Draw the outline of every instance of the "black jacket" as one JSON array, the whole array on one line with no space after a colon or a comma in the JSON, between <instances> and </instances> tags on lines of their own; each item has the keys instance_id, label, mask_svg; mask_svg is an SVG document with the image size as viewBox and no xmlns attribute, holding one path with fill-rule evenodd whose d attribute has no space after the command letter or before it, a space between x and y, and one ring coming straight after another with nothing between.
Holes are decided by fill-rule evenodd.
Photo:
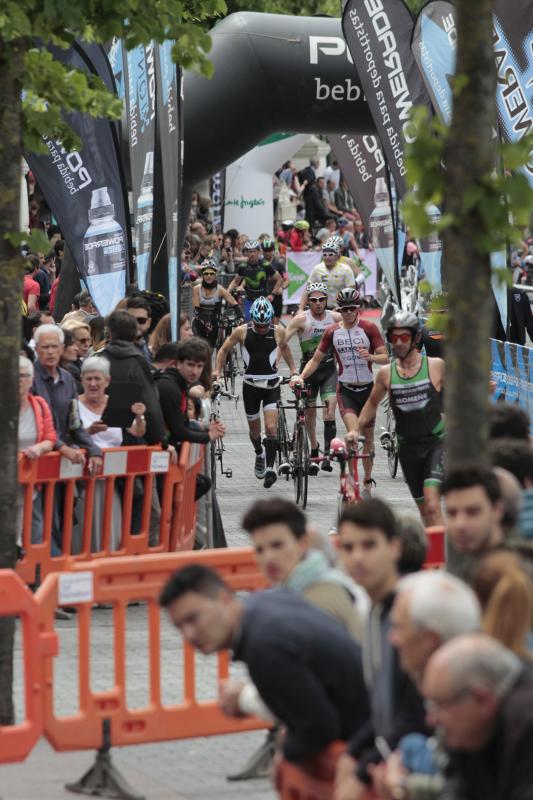
<instances>
[{"instance_id":1,"label":"black jacket","mask_svg":"<svg viewBox=\"0 0 533 800\"><path fill-rule=\"evenodd\" d=\"M472 800L532 800L533 792L533 673L527 666L523 671L505 699L498 713L494 731L487 745L480 752L453 752L450 758L450 772L458 782L460 796Z\"/></svg>"},{"instance_id":2,"label":"black jacket","mask_svg":"<svg viewBox=\"0 0 533 800\"><path fill-rule=\"evenodd\" d=\"M509 326L509 341L516 344L525 345L526 339L526 329L529 336L533 341L533 315L530 302L529 295L526 291L513 288L508 290Z\"/></svg>"},{"instance_id":3,"label":"black jacket","mask_svg":"<svg viewBox=\"0 0 533 800\"><path fill-rule=\"evenodd\" d=\"M144 438L148 444L158 444L166 440L165 425L159 401L159 397L150 368L140 349L133 343L121 340L111 341L99 354L107 358L110 362L111 376L111 381L139 382L142 386L141 400L146 407L146 433Z\"/></svg>"},{"instance_id":4,"label":"black jacket","mask_svg":"<svg viewBox=\"0 0 533 800\"><path fill-rule=\"evenodd\" d=\"M315 181L310 185L306 186L303 195L305 206L305 217L311 226L318 222L320 224L324 224L325 220L333 216L324 205L321 193Z\"/></svg>"},{"instance_id":5,"label":"black jacket","mask_svg":"<svg viewBox=\"0 0 533 800\"><path fill-rule=\"evenodd\" d=\"M283 748L285 758L297 763L312 756L337 739L347 739L369 719L369 704L363 678L360 648L337 621L289 590L276 589L254 594L246 599L241 628L233 647L234 658L244 662L261 697L273 713L288 728Z\"/></svg>"},{"instance_id":6,"label":"black jacket","mask_svg":"<svg viewBox=\"0 0 533 800\"><path fill-rule=\"evenodd\" d=\"M169 443L178 448L181 442L187 441L205 444L209 442L209 435L207 431L194 430L188 427L187 412L187 384L177 369L171 368L153 373L159 394L161 407L166 427L169 433Z\"/></svg>"}]
</instances>

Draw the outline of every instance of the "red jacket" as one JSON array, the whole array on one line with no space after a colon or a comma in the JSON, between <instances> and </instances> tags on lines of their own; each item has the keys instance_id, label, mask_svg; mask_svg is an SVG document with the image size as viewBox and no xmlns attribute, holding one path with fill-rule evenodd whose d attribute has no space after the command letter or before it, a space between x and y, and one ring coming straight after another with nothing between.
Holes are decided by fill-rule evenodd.
<instances>
[{"instance_id":1,"label":"red jacket","mask_svg":"<svg viewBox=\"0 0 533 800\"><path fill-rule=\"evenodd\" d=\"M37 432L37 443L46 440L50 440L54 446L57 439L56 432L51 411L45 399L39 396L28 394L28 400L33 411L35 419Z\"/></svg>"}]
</instances>

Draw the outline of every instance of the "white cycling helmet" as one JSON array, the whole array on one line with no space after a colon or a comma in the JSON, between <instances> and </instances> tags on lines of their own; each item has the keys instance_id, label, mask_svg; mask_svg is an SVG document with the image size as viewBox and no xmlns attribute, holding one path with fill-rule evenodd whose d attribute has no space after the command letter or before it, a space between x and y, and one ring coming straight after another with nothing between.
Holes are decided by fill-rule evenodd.
<instances>
[{"instance_id":1,"label":"white cycling helmet","mask_svg":"<svg viewBox=\"0 0 533 800\"><path fill-rule=\"evenodd\" d=\"M327 297L328 291L326 284L319 282L314 282L309 284L307 288L307 293L308 297L314 293L319 293Z\"/></svg>"}]
</instances>

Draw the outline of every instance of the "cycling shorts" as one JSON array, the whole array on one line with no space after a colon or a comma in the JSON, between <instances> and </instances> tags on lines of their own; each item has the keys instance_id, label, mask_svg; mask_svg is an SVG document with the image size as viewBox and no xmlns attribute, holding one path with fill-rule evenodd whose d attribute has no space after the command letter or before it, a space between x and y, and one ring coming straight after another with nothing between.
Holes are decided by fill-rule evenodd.
<instances>
[{"instance_id":1,"label":"cycling shorts","mask_svg":"<svg viewBox=\"0 0 533 800\"><path fill-rule=\"evenodd\" d=\"M350 413L359 416L360 413L370 395L374 385L373 383L364 384L356 387L339 382L337 385L337 397L339 409L342 417ZM375 423L375 418L366 426L373 427Z\"/></svg>"},{"instance_id":2,"label":"cycling shorts","mask_svg":"<svg viewBox=\"0 0 533 800\"><path fill-rule=\"evenodd\" d=\"M283 299L282 295L273 295L272 304L274 311L274 316L277 318L281 318L282 314L283 306Z\"/></svg>"},{"instance_id":3,"label":"cycling shorts","mask_svg":"<svg viewBox=\"0 0 533 800\"><path fill-rule=\"evenodd\" d=\"M279 385L274 387L260 387L244 382L243 385L243 400L246 417L249 422L258 419L260 416L261 403L263 406L263 412L268 411L277 410L277 404L280 399L281 394Z\"/></svg>"},{"instance_id":4,"label":"cycling shorts","mask_svg":"<svg viewBox=\"0 0 533 800\"><path fill-rule=\"evenodd\" d=\"M424 487L439 486L442 481L444 472L444 439L437 439L429 445L420 446L399 444L398 455L404 476L412 496L417 504L421 504L424 499Z\"/></svg>"},{"instance_id":5,"label":"cycling shorts","mask_svg":"<svg viewBox=\"0 0 533 800\"><path fill-rule=\"evenodd\" d=\"M309 386L310 392L308 397L309 405L315 405L314 401L316 400L319 392L322 403L335 397L337 388L337 374L334 364L332 369L331 367L327 370L323 370L319 367L317 371L306 380L307 385Z\"/></svg>"}]
</instances>

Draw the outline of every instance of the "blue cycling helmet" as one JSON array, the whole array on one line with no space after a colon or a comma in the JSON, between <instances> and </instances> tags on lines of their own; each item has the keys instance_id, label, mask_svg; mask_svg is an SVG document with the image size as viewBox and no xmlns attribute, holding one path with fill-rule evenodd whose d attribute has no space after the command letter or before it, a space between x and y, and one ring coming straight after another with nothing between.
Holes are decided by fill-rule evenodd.
<instances>
[{"instance_id":1,"label":"blue cycling helmet","mask_svg":"<svg viewBox=\"0 0 533 800\"><path fill-rule=\"evenodd\" d=\"M250 316L253 322L260 325L267 325L272 321L274 314L274 310L270 301L266 297L261 296L254 301L250 309Z\"/></svg>"}]
</instances>

